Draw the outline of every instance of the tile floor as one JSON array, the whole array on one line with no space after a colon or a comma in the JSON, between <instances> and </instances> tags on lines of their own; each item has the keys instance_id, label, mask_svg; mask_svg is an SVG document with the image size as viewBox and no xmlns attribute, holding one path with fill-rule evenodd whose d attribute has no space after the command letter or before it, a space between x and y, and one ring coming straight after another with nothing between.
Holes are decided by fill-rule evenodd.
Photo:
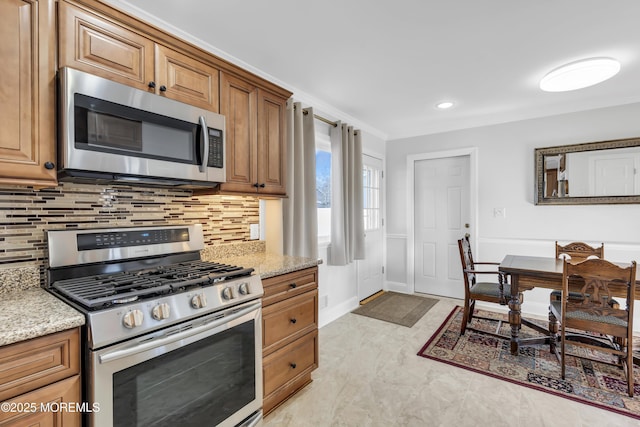
<instances>
[{"instance_id":1,"label":"tile floor","mask_svg":"<svg viewBox=\"0 0 640 427\"><path fill-rule=\"evenodd\" d=\"M640 421L524 387L502 381L417 356L419 350L460 300L441 299L412 329L349 313L319 330L320 367L312 374L314 381L264 419L263 427L346 426L457 426L557 426L638 427Z\"/></svg>"}]
</instances>

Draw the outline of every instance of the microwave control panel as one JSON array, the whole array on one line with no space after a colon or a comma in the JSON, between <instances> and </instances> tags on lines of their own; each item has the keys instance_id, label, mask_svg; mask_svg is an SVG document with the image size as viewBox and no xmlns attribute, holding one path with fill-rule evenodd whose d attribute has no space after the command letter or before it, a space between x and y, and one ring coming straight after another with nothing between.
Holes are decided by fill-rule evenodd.
<instances>
[{"instance_id":1,"label":"microwave control panel","mask_svg":"<svg viewBox=\"0 0 640 427\"><path fill-rule=\"evenodd\" d=\"M209 128L208 131L209 144L209 148L208 167L223 168L224 166L224 148L222 131L221 130Z\"/></svg>"}]
</instances>

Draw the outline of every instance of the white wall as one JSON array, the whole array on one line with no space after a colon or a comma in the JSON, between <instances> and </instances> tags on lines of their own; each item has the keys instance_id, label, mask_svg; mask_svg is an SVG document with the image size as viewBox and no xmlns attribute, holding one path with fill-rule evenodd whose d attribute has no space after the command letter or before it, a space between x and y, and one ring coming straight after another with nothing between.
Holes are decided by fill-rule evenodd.
<instances>
[{"instance_id":1,"label":"white wall","mask_svg":"<svg viewBox=\"0 0 640 427\"><path fill-rule=\"evenodd\" d=\"M478 247L475 258L482 261L499 261L507 254L522 254L542 256L554 256L554 241L583 241L589 243L605 243L606 258L622 261L640 260L640 205L542 206L534 206L534 148L635 137L640 136L640 103L622 106L450 132L389 141L386 148L387 194L387 246L401 246L410 231L406 222L407 192L407 155L450 150L459 148L478 147L478 223L474 234ZM526 294L522 312L546 316L548 303L548 291L537 289ZM386 265L407 265L406 252L388 250ZM397 272L388 287L406 285L398 281L408 279ZM506 218L493 218L493 207L506 208Z\"/></svg>"}]
</instances>

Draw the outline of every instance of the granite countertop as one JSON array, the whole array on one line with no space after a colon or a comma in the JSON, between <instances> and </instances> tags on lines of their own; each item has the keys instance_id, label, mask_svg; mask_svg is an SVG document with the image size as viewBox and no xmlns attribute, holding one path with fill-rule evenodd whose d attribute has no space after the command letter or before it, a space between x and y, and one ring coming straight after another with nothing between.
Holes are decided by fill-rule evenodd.
<instances>
[{"instance_id":1,"label":"granite countertop","mask_svg":"<svg viewBox=\"0 0 640 427\"><path fill-rule=\"evenodd\" d=\"M220 258L215 259L216 262L241 266L247 268L254 268L255 272L263 279L288 273L316 266L322 263L322 259L317 259L283 255L279 255L261 252L247 254Z\"/></svg>"},{"instance_id":2,"label":"granite countertop","mask_svg":"<svg viewBox=\"0 0 640 427\"><path fill-rule=\"evenodd\" d=\"M31 288L0 293L0 346L6 345L81 326L85 323L84 315L40 287L31 287Z\"/></svg>"},{"instance_id":3,"label":"granite countertop","mask_svg":"<svg viewBox=\"0 0 640 427\"><path fill-rule=\"evenodd\" d=\"M0 346L6 345L80 326L85 323L84 315L40 287L39 271L37 267L27 267L12 269L0 269ZM250 245L225 245L202 252L202 260L211 261L251 268L263 279L312 267L322 263L322 259L317 259L273 254L264 252L264 244L254 243Z\"/></svg>"}]
</instances>

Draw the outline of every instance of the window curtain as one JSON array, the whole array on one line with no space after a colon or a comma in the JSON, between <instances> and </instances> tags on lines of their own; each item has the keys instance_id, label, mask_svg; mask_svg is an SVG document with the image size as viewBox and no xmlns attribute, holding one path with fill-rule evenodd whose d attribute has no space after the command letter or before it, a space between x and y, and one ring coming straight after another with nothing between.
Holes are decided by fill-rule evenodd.
<instances>
[{"instance_id":1,"label":"window curtain","mask_svg":"<svg viewBox=\"0 0 640 427\"><path fill-rule=\"evenodd\" d=\"M315 160L315 135L313 109L309 108L303 110L301 103L290 100L287 103L287 198L283 200L283 253L287 255L314 258L318 258L317 237L316 171Z\"/></svg>"},{"instance_id":2,"label":"window curtain","mask_svg":"<svg viewBox=\"0 0 640 427\"><path fill-rule=\"evenodd\" d=\"M363 198L362 169L362 151L361 132L346 124L337 121L337 126L333 127L330 134L331 146L331 241L328 251L328 265L345 265L351 263L355 259L365 259L364 240Z\"/></svg>"}]
</instances>

